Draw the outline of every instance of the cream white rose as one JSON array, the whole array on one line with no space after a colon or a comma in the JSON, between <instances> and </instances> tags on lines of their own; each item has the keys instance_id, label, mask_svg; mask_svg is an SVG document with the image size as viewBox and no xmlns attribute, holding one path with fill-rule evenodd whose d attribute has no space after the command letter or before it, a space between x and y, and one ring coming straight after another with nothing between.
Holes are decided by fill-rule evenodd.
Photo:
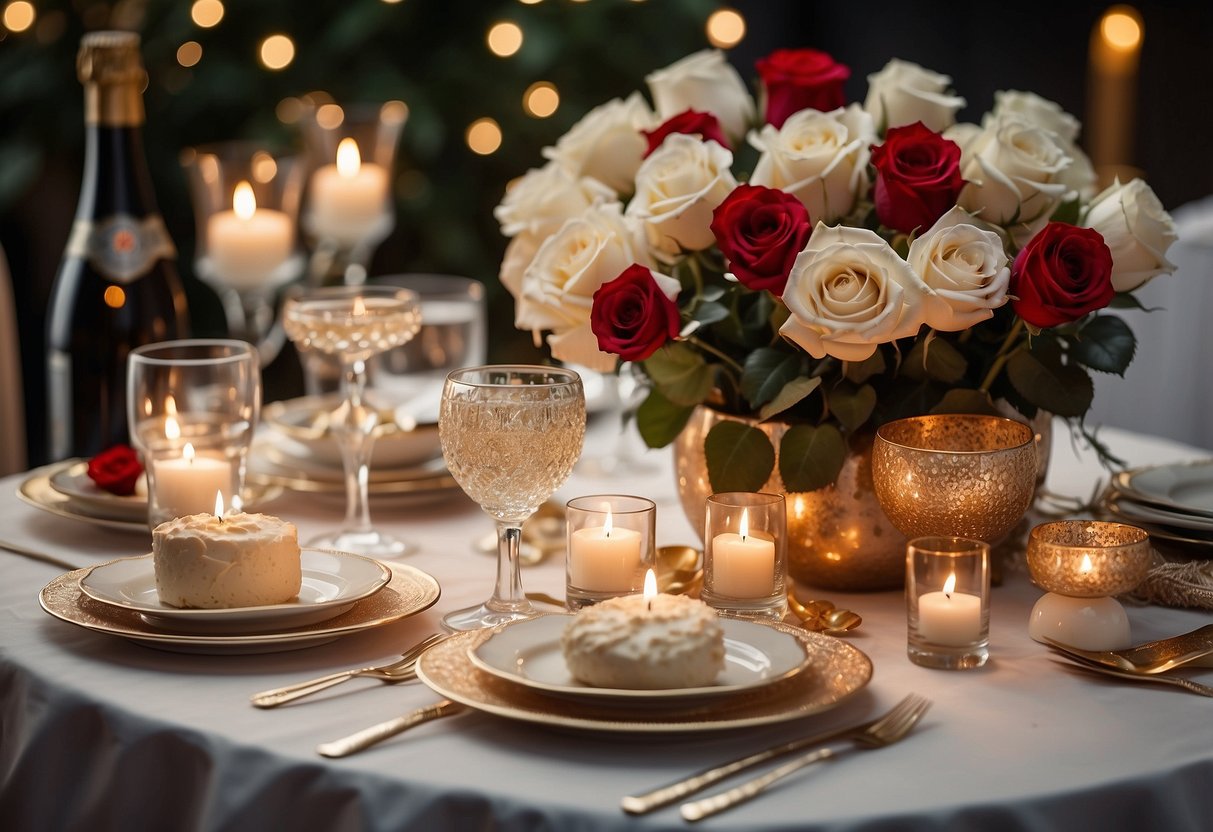
<instances>
[{"instance_id":1,"label":"cream white rose","mask_svg":"<svg viewBox=\"0 0 1213 832\"><path fill-rule=\"evenodd\" d=\"M958 204L970 213L985 221L1008 228L1020 246L1046 223L1068 189L1058 178L1071 161L1052 132L1036 125L1017 114L1005 114L990 121L977 136L968 143L962 154L961 171L966 183L958 198Z\"/></svg>"},{"instance_id":2,"label":"cream white rose","mask_svg":"<svg viewBox=\"0 0 1213 832\"><path fill-rule=\"evenodd\" d=\"M855 104L826 114L813 110L804 110L789 117L780 129L766 124L759 133L751 133L749 142L762 152L750 179L751 184L780 189L795 196L804 204L813 222L832 222L851 213L859 193L866 191L869 183L867 172L871 145L876 139L871 117Z\"/></svg>"},{"instance_id":3,"label":"cream white rose","mask_svg":"<svg viewBox=\"0 0 1213 832\"><path fill-rule=\"evenodd\" d=\"M791 315L780 329L782 335L802 347L815 359L829 355L845 361L861 361L871 356L877 345L915 334L923 322L923 298L929 291L907 263L898 256L885 241L871 230L844 226L828 227L818 223L807 245L793 264L783 298Z\"/></svg>"},{"instance_id":4,"label":"cream white rose","mask_svg":"<svg viewBox=\"0 0 1213 832\"><path fill-rule=\"evenodd\" d=\"M993 310L1005 303L1010 274L1007 257L1001 238L994 231L978 227L974 219L960 208L954 207L947 212L924 234L912 241L907 260L909 265L931 291L924 303L925 324L939 331L960 331L993 316Z\"/></svg>"},{"instance_id":5,"label":"cream white rose","mask_svg":"<svg viewBox=\"0 0 1213 832\"><path fill-rule=\"evenodd\" d=\"M869 85L864 108L882 129L907 125L920 121L932 131L940 132L954 123L957 111L966 105L965 99L947 92L953 80L949 76L929 70L911 62L893 59L879 72L868 76Z\"/></svg>"},{"instance_id":6,"label":"cream white rose","mask_svg":"<svg viewBox=\"0 0 1213 832\"><path fill-rule=\"evenodd\" d=\"M625 99L614 99L591 110L551 147L545 148L542 155L557 162L575 177L592 177L619 193L632 192L634 178L647 150L647 141L640 131L653 129L657 124L656 118L638 91Z\"/></svg>"},{"instance_id":7,"label":"cream white rose","mask_svg":"<svg viewBox=\"0 0 1213 832\"><path fill-rule=\"evenodd\" d=\"M553 332L548 340L554 357L605 372L615 367L615 357L599 352L589 326L593 294L603 284L615 278L632 263L651 265L638 224L623 215L617 202L592 206L565 222L557 232L542 241L518 281L503 274L503 282L516 296L515 325L520 329ZM525 251L516 252L519 259L525 257ZM511 260L511 252L507 251L506 263ZM517 291L510 285L517 282Z\"/></svg>"},{"instance_id":8,"label":"cream white rose","mask_svg":"<svg viewBox=\"0 0 1213 832\"><path fill-rule=\"evenodd\" d=\"M748 127L755 120L755 104L742 79L720 50L701 50L645 77L661 122L690 109L711 113L716 116L727 136L734 143L744 136Z\"/></svg>"},{"instance_id":9,"label":"cream white rose","mask_svg":"<svg viewBox=\"0 0 1213 832\"><path fill-rule=\"evenodd\" d=\"M684 134L672 134L645 160L636 176L636 192L627 207L626 214L644 222L650 245L663 252L676 254L679 249L697 251L711 247L715 239L710 227L713 212L738 185L731 172L732 153L715 142Z\"/></svg>"},{"instance_id":10,"label":"cream white rose","mask_svg":"<svg viewBox=\"0 0 1213 832\"><path fill-rule=\"evenodd\" d=\"M541 168L532 169L509 185L502 201L494 210L494 215L500 224L503 235L510 236L525 232L546 236L555 232L570 217L578 214L596 202L616 200L615 192L596 180L572 175L558 164L551 162Z\"/></svg>"},{"instance_id":11,"label":"cream white rose","mask_svg":"<svg viewBox=\"0 0 1213 832\"><path fill-rule=\"evenodd\" d=\"M1173 272L1175 267L1166 257L1167 250L1178 237L1172 220L1152 190L1143 180L1135 179L1123 185L1118 181L1094 198L1083 219L1082 225L1096 230L1102 235L1111 252L1113 260L1112 283L1116 291L1123 292L1135 289L1159 274Z\"/></svg>"},{"instance_id":12,"label":"cream white rose","mask_svg":"<svg viewBox=\"0 0 1213 832\"><path fill-rule=\"evenodd\" d=\"M1081 126L1079 120L1065 110L1057 103L1030 92L1012 91L996 91L994 108L985 118L986 123L1005 114L1016 114L1052 133L1062 149L1071 159L1070 165L1059 174L1058 181L1066 185L1069 191L1088 200L1094 193L1096 177L1092 164L1087 156L1076 144Z\"/></svg>"}]
</instances>

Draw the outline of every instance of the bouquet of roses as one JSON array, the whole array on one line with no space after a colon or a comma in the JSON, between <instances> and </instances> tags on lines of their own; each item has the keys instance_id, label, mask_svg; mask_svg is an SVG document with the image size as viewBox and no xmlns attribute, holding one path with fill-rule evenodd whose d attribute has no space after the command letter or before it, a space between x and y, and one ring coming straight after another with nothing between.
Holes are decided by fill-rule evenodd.
<instances>
[{"instance_id":1,"label":"bouquet of roses","mask_svg":"<svg viewBox=\"0 0 1213 832\"><path fill-rule=\"evenodd\" d=\"M851 71L822 51L778 50L758 62L758 102L719 51L698 52L646 77L654 106L637 93L593 109L542 155L550 161L513 182L495 213L509 241L500 277L516 299L516 326L545 336L555 358L607 372L624 360L641 368L650 389L636 416L640 433L652 448L671 443L699 404L753 419L788 422L777 457L786 490L803 492L834 482L852 435L898 417L931 412L992 412L1003 401L1029 419L1041 410L1061 416L1102 451L1082 420L1093 398L1092 372L1123 374L1137 348L1132 331L1110 309L1138 306L1130 292L1173 267L1165 257L1175 228L1156 196L1141 179L1096 192L1093 166L1076 143L1080 123L1054 103L1027 92L1001 91L979 125L955 122L964 103L948 77L896 59L871 77L864 104L846 102L843 86ZM772 472L777 454L765 434L741 421L713 427L705 446L714 490L759 489Z\"/></svg>"}]
</instances>

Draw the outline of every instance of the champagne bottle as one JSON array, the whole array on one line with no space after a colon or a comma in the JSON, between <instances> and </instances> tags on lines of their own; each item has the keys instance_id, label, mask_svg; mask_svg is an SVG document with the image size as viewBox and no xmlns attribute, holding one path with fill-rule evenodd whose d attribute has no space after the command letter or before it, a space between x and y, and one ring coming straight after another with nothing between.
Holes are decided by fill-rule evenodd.
<instances>
[{"instance_id":1,"label":"champagne bottle","mask_svg":"<svg viewBox=\"0 0 1213 832\"><path fill-rule=\"evenodd\" d=\"M176 251L157 208L143 150L141 128L144 121L142 90L146 83L137 34L128 32L92 32L83 37L77 61L78 75L84 85L86 142L84 175L73 228L52 290L48 326L48 410L51 459L93 455L117 443L129 443L126 404L126 368L129 351L143 344L185 337L189 326L186 300L175 266Z\"/></svg>"}]
</instances>

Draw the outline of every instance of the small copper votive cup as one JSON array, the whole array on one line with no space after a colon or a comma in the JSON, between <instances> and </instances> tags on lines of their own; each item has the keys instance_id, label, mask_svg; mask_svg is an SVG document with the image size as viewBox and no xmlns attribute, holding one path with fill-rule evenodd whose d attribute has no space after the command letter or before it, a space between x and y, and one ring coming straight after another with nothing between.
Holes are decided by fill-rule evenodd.
<instances>
[{"instance_id":1,"label":"small copper votive cup","mask_svg":"<svg viewBox=\"0 0 1213 832\"><path fill-rule=\"evenodd\" d=\"M1077 598L1110 597L1130 592L1144 580L1152 564L1153 554L1148 535L1142 528L1121 523L1085 520L1069 520L1040 524L1030 532L1027 550L1027 562L1033 580L1046 591Z\"/></svg>"},{"instance_id":2,"label":"small copper votive cup","mask_svg":"<svg viewBox=\"0 0 1213 832\"><path fill-rule=\"evenodd\" d=\"M974 414L942 414L900 419L879 427L873 447L872 471L874 491L891 523L909 538L928 536L955 536L997 542L1017 524L1031 503L1035 489L1036 455L1034 432L1026 424L1006 418Z\"/></svg>"}]
</instances>

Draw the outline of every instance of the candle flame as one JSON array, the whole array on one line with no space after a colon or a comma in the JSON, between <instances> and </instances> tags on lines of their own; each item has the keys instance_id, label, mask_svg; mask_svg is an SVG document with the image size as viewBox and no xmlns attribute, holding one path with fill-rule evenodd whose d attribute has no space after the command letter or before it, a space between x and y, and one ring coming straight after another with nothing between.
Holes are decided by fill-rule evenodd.
<instances>
[{"instance_id":1,"label":"candle flame","mask_svg":"<svg viewBox=\"0 0 1213 832\"><path fill-rule=\"evenodd\" d=\"M749 533L748 508L743 510L743 512L740 523L740 536L744 542Z\"/></svg>"},{"instance_id":2,"label":"candle flame","mask_svg":"<svg viewBox=\"0 0 1213 832\"><path fill-rule=\"evenodd\" d=\"M171 395L167 395L165 398L165 413L171 416L176 415L177 409L175 401L175 397Z\"/></svg>"},{"instance_id":3,"label":"candle flame","mask_svg":"<svg viewBox=\"0 0 1213 832\"><path fill-rule=\"evenodd\" d=\"M610 509L608 506L606 516L603 528L604 537L609 538L613 529L613 517Z\"/></svg>"},{"instance_id":4,"label":"candle flame","mask_svg":"<svg viewBox=\"0 0 1213 832\"><path fill-rule=\"evenodd\" d=\"M658 593L655 573L653 569L649 568L646 572L643 593L643 597L650 602Z\"/></svg>"},{"instance_id":5,"label":"candle flame","mask_svg":"<svg viewBox=\"0 0 1213 832\"><path fill-rule=\"evenodd\" d=\"M216 518L222 520L224 513L224 501L222 492L221 490L216 492L216 494L214 510Z\"/></svg>"},{"instance_id":6,"label":"candle flame","mask_svg":"<svg viewBox=\"0 0 1213 832\"><path fill-rule=\"evenodd\" d=\"M168 440L177 440L181 436L179 425L176 419L171 414L165 418L165 435ZM171 396L168 400L171 401Z\"/></svg>"},{"instance_id":7,"label":"candle flame","mask_svg":"<svg viewBox=\"0 0 1213 832\"><path fill-rule=\"evenodd\" d=\"M360 153L356 142L351 138L347 137L340 142L336 154L336 166L340 176L347 179L355 177L359 172L361 165Z\"/></svg>"},{"instance_id":8,"label":"candle flame","mask_svg":"<svg viewBox=\"0 0 1213 832\"><path fill-rule=\"evenodd\" d=\"M196 455L192 443L186 442L183 449L183 458L192 465Z\"/></svg>"},{"instance_id":9,"label":"candle flame","mask_svg":"<svg viewBox=\"0 0 1213 832\"><path fill-rule=\"evenodd\" d=\"M246 221L252 218L256 210L256 199L251 185L246 181L242 181L235 187L233 198L233 211L241 221Z\"/></svg>"},{"instance_id":10,"label":"candle flame","mask_svg":"<svg viewBox=\"0 0 1213 832\"><path fill-rule=\"evenodd\" d=\"M1093 565L1091 560L1089 554L1084 553L1079 569L1080 574L1089 574L1093 569Z\"/></svg>"},{"instance_id":11,"label":"candle flame","mask_svg":"<svg viewBox=\"0 0 1213 832\"><path fill-rule=\"evenodd\" d=\"M366 315L366 307L363 299L360 295L353 298L352 315L357 317Z\"/></svg>"},{"instance_id":12,"label":"candle flame","mask_svg":"<svg viewBox=\"0 0 1213 832\"><path fill-rule=\"evenodd\" d=\"M942 589L943 593L949 598L955 589L956 581L956 577L953 572L946 580Z\"/></svg>"}]
</instances>

